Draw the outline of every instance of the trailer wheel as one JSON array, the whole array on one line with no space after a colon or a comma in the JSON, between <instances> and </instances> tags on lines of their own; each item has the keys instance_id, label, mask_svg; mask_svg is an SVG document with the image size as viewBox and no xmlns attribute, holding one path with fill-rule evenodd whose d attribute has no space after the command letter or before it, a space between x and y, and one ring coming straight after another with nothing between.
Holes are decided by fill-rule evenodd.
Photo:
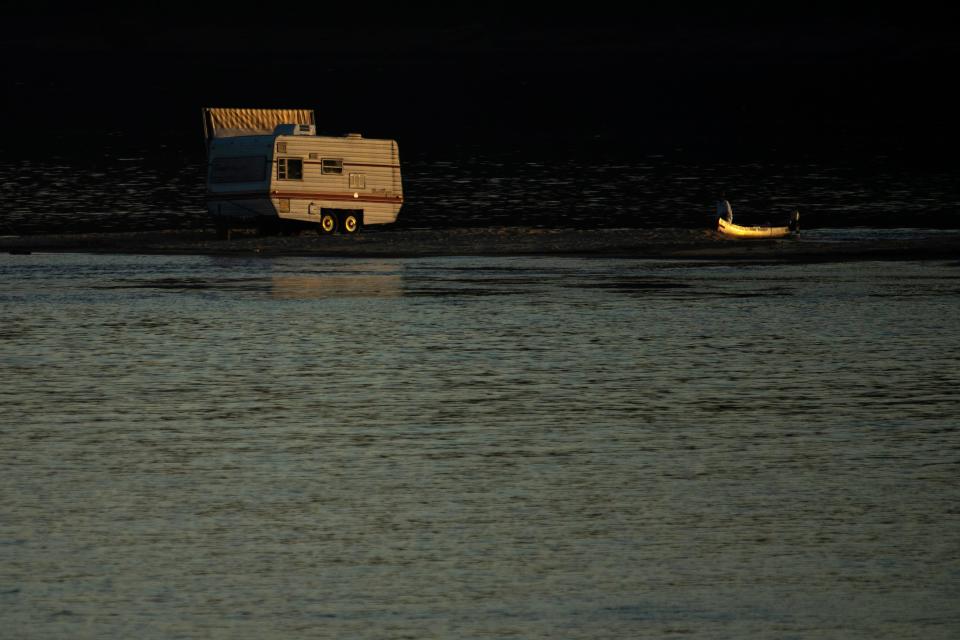
<instances>
[{"instance_id":1,"label":"trailer wheel","mask_svg":"<svg viewBox=\"0 0 960 640\"><path fill-rule=\"evenodd\" d=\"M318 232L322 235L327 235L335 233L337 229L338 223L336 215L330 212L323 212L321 215Z\"/></svg>"},{"instance_id":2,"label":"trailer wheel","mask_svg":"<svg viewBox=\"0 0 960 640\"><path fill-rule=\"evenodd\" d=\"M348 234L353 234L357 232L359 228L359 219L357 215L352 213L345 214L342 222L344 232Z\"/></svg>"}]
</instances>

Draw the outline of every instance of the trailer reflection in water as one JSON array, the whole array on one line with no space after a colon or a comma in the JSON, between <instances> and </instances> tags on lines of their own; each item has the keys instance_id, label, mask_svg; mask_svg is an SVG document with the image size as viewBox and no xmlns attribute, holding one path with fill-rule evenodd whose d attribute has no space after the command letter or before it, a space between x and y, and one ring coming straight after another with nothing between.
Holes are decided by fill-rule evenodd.
<instances>
[{"instance_id":1,"label":"trailer reflection in water","mask_svg":"<svg viewBox=\"0 0 960 640\"><path fill-rule=\"evenodd\" d=\"M283 300L304 300L334 298L393 298L402 296L402 281L396 266L384 263L357 263L346 270L337 268L334 273L320 271L313 273L300 271L294 272L284 272L282 265L274 265L283 271L273 273L270 282L270 294L272 298Z\"/></svg>"}]
</instances>

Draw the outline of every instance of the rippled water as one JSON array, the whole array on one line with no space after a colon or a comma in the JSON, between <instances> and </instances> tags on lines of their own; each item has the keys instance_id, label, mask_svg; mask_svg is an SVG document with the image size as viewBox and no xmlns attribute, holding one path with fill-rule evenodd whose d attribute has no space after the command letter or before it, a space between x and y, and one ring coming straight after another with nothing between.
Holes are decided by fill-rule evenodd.
<instances>
[{"instance_id":1,"label":"rippled water","mask_svg":"<svg viewBox=\"0 0 960 640\"><path fill-rule=\"evenodd\" d=\"M804 228L829 227L924 227L955 228L960 226L960 190L953 170L909 171L884 158L832 164L819 159L757 162L722 160L683 155L644 155L623 159L584 152L577 157L536 158L527 153L491 155L467 150L437 157L417 153L404 158L405 203L397 227L448 227L505 225L560 227L702 227L712 218L714 201L723 193L733 204L738 220L748 224L783 223L794 209L802 211ZM208 226L204 203L205 170L201 158L156 155L156 149L135 155L0 163L0 233L42 233L183 228Z\"/></svg>"},{"instance_id":2,"label":"rippled water","mask_svg":"<svg viewBox=\"0 0 960 640\"><path fill-rule=\"evenodd\" d=\"M363 262L309 258L239 259L34 254L0 257L0 401L3 407L0 455L0 614L9 637L403 638L408 637L615 638L677 634L714 638L953 638L960 630L959 492L960 274L957 264L928 262L774 265L545 258L452 258Z\"/></svg>"}]
</instances>

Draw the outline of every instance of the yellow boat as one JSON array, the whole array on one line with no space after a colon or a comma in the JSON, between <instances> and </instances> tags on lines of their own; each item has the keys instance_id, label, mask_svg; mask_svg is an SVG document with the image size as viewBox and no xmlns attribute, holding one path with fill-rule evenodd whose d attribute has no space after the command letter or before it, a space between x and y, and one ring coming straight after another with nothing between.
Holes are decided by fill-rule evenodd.
<instances>
[{"instance_id":1,"label":"yellow boat","mask_svg":"<svg viewBox=\"0 0 960 640\"><path fill-rule=\"evenodd\" d=\"M717 230L724 235L737 238L779 238L788 237L799 234L799 211L794 211L787 226L743 226L732 223L733 215L732 208L727 200L718 200L717 205L717 213L718 217Z\"/></svg>"}]
</instances>

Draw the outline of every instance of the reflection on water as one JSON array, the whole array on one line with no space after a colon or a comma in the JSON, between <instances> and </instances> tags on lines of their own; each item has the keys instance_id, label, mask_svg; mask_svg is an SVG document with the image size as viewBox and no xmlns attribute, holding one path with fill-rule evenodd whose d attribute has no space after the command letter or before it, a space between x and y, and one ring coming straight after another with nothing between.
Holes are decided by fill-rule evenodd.
<instances>
[{"instance_id":1,"label":"reflection on water","mask_svg":"<svg viewBox=\"0 0 960 640\"><path fill-rule=\"evenodd\" d=\"M883 159L847 165L825 165L796 160L778 163L735 162L685 157L643 156L627 161L600 157L558 158L535 162L525 157L498 158L464 152L460 158L446 159L409 157L404 159L405 204L398 227L444 227L510 225L557 227L703 227L713 212L713 201L722 193L732 201L738 219L748 224L783 223L795 207L801 210L805 227L956 227L960 192L953 171L909 173ZM145 156L106 160L93 165L73 161L0 163L0 233L26 233L191 228L207 226L204 204L205 166L195 159L179 165Z\"/></svg>"},{"instance_id":2,"label":"reflection on water","mask_svg":"<svg viewBox=\"0 0 960 640\"><path fill-rule=\"evenodd\" d=\"M957 265L925 262L763 265L556 258L445 258L379 261L58 255L0 256L0 403L3 407L0 455L0 607L10 637L466 637L579 638L690 635L698 637L953 637L959 632L957 543L960 302Z\"/></svg>"},{"instance_id":3,"label":"reflection on water","mask_svg":"<svg viewBox=\"0 0 960 640\"><path fill-rule=\"evenodd\" d=\"M327 298L376 297L395 297L402 294L402 280L396 265L380 262L327 263L319 270L303 270L295 261L292 268L283 258L274 260L269 271L265 272L259 269L228 275L217 273L209 275L172 275L165 273L144 277L140 275L133 277L123 274L104 282L89 284L92 288L102 290L147 290L186 293L192 291L217 296L227 293L269 297L284 300L303 300ZM210 261L228 270L234 261L214 258Z\"/></svg>"},{"instance_id":4,"label":"reflection on water","mask_svg":"<svg viewBox=\"0 0 960 640\"><path fill-rule=\"evenodd\" d=\"M397 297L403 294L402 278L396 264L378 262L370 263L359 261L348 264L337 265L332 274L328 268L321 272L304 273L302 265L294 262L291 266L277 259L274 264L270 282L270 290L272 297L277 299L298 300L333 298L376 298Z\"/></svg>"},{"instance_id":5,"label":"reflection on water","mask_svg":"<svg viewBox=\"0 0 960 640\"><path fill-rule=\"evenodd\" d=\"M271 288L272 296L278 299L313 299L335 297L393 297L401 295L400 276L335 276L331 277L315 276L287 276L279 275L272 278Z\"/></svg>"}]
</instances>

